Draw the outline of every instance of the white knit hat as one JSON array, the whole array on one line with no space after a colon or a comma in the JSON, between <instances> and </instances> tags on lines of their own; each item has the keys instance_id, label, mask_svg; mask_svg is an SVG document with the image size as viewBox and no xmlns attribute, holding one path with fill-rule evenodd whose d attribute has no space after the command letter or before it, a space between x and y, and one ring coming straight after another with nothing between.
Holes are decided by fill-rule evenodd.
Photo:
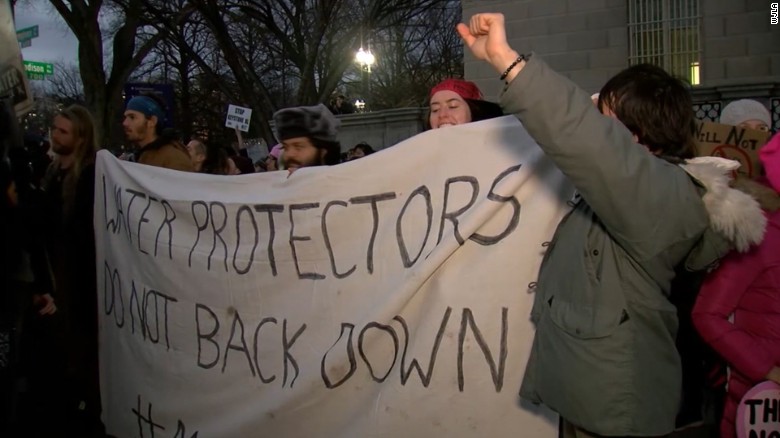
<instances>
[{"instance_id":1,"label":"white knit hat","mask_svg":"<svg viewBox=\"0 0 780 438\"><path fill-rule=\"evenodd\" d=\"M737 125L750 120L758 120L764 123L768 126L771 126L771 116L767 108L759 102L749 99L743 99L730 102L722 111L720 117L720 124Z\"/></svg>"}]
</instances>

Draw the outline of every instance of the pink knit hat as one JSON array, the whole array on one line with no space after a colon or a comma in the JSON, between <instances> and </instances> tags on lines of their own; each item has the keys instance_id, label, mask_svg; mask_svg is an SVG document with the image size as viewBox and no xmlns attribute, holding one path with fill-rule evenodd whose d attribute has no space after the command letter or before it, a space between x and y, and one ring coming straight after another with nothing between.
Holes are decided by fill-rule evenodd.
<instances>
[{"instance_id":1,"label":"pink knit hat","mask_svg":"<svg viewBox=\"0 0 780 438\"><path fill-rule=\"evenodd\" d=\"M775 135L760 149L759 154L760 159L764 167L767 179L774 190L780 192L780 133Z\"/></svg>"},{"instance_id":2,"label":"pink knit hat","mask_svg":"<svg viewBox=\"0 0 780 438\"><path fill-rule=\"evenodd\" d=\"M269 154L271 156L278 160L281 153L282 148L281 144L276 144L271 150Z\"/></svg>"}]
</instances>

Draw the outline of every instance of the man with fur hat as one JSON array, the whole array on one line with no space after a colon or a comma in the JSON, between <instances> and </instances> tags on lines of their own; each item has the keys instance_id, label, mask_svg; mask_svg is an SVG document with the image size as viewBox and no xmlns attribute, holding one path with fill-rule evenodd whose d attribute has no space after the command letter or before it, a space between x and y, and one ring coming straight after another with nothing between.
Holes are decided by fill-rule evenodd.
<instances>
[{"instance_id":1,"label":"man with fur hat","mask_svg":"<svg viewBox=\"0 0 780 438\"><path fill-rule=\"evenodd\" d=\"M129 100L124 114L123 127L128 140L136 145L135 161L143 164L183 171L195 171L187 148L176 140L172 130L163 130L163 122L165 118L162 104L151 96L139 95Z\"/></svg>"},{"instance_id":2,"label":"man with fur hat","mask_svg":"<svg viewBox=\"0 0 780 438\"><path fill-rule=\"evenodd\" d=\"M282 148L280 160L291 173L302 167L330 165L339 164L341 146L337 139L338 129L341 122L322 104L314 106L304 106L288 108L277 111L273 116L278 139Z\"/></svg>"},{"instance_id":3,"label":"man with fur hat","mask_svg":"<svg viewBox=\"0 0 780 438\"><path fill-rule=\"evenodd\" d=\"M742 99L730 102L722 111L720 117L720 123L737 126L743 128L765 131L770 131L771 123L771 115L765 106L757 101L749 99Z\"/></svg>"}]
</instances>

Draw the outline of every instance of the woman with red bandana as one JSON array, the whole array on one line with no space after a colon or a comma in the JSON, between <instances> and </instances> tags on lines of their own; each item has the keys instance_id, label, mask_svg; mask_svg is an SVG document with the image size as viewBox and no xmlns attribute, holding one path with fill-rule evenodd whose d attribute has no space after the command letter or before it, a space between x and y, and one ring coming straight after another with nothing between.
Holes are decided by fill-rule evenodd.
<instances>
[{"instance_id":1,"label":"woman with red bandana","mask_svg":"<svg viewBox=\"0 0 780 438\"><path fill-rule=\"evenodd\" d=\"M483 100L482 94L477 85L472 82L459 79L447 79L432 88L429 98L429 107L428 128L435 129L447 126L451 126L503 116L503 112L498 104Z\"/></svg>"}]
</instances>

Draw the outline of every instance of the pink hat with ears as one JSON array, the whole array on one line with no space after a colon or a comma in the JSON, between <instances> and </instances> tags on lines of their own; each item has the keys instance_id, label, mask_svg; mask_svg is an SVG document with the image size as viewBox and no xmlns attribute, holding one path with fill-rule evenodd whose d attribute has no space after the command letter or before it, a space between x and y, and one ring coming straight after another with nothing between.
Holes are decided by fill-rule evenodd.
<instances>
[{"instance_id":1,"label":"pink hat with ears","mask_svg":"<svg viewBox=\"0 0 780 438\"><path fill-rule=\"evenodd\" d=\"M271 156L278 160L280 156L282 148L281 144L276 144L271 150L269 154Z\"/></svg>"},{"instance_id":2,"label":"pink hat with ears","mask_svg":"<svg viewBox=\"0 0 780 438\"><path fill-rule=\"evenodd\" d=\"M776 134L760 149L759 154L760 159L764 167L767 179L774 190L780 192L780 134Z\"/></svg>"}]
</instances>

